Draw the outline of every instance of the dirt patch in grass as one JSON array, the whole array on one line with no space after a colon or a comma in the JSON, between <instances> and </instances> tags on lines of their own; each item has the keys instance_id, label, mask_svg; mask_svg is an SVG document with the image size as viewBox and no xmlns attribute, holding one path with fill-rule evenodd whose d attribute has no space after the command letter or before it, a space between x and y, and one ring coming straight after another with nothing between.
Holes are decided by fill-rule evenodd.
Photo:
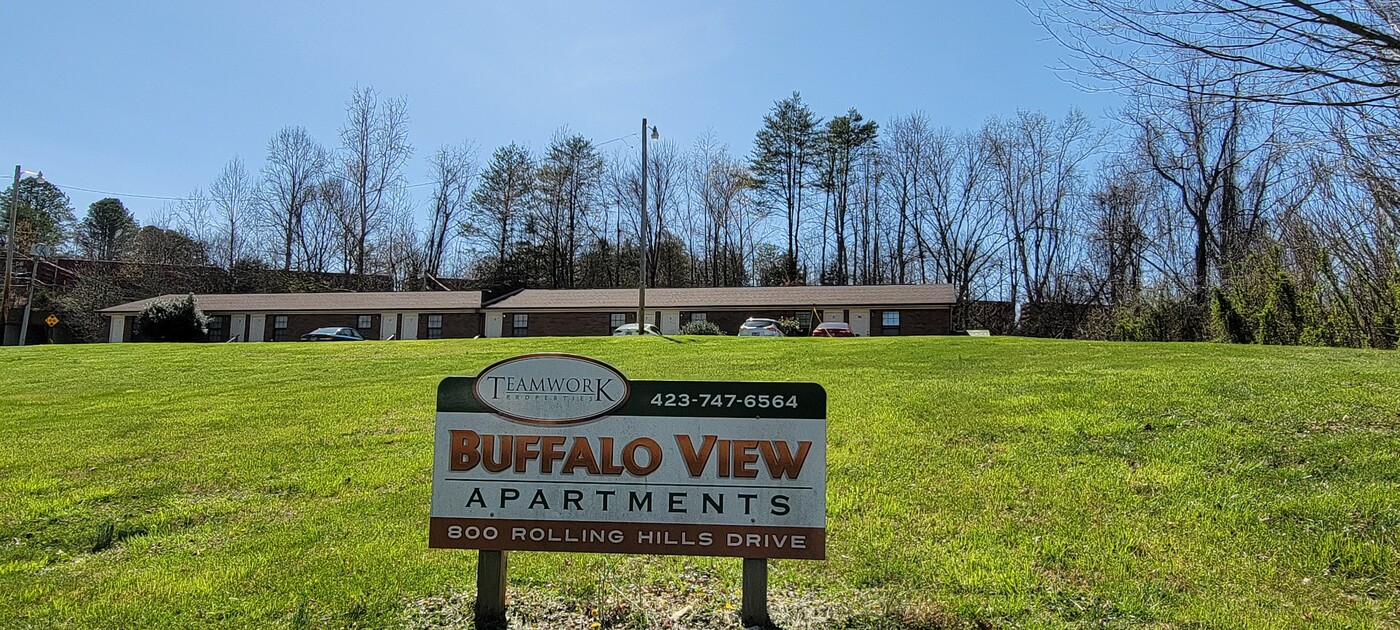
<instances>
[{"instance_id":1,"label":"dirt patch in grass","mask_svg":"<svg viewBox=\"0 0 1400 630\"><path fill-rule=\"evenodd\" d=\"M603 630L646 630L660 628L682 630L731 630L742 627L738 611L739 592L687 587L683 589L669 588L620 589L596 600L571 599L549 589L513 589L507 605L510 630L596 629ZM777 628L784 630L929 630L953 628L990 628L994 625L958 619L936 604L918 603L896 593L873 591L846 593L836 596L785 590L769 594L770 614ZM466 592L411 601L404 610L404 626L414 630L450 628L473 628L474 593Z\"/></svg>"}]
</instances>

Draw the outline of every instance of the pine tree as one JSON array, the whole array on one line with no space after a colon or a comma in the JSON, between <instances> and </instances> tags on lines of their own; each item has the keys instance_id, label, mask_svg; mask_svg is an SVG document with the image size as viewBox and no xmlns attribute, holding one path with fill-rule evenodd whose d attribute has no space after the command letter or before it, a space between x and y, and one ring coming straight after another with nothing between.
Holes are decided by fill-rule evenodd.
<instances>
[{"instance_id":1,"label":"pine tree","mask_svg":"<svg viewBox=\"0 0 1400 630\"><path fill-rule=\"evenodd\" d=\"M759 188L771 202L785 210L787 223L787 243L784 280L791 282L799 279L798 262L799 249L798 234L800 228L803 203L803 193L807 185L807 172L815 165L818 127L822 123L802 101L799 93L794 92L790 97L777 102L770 113L764 116L762 129L757 133L750 163Z\"/></svg>"}]
</instances>

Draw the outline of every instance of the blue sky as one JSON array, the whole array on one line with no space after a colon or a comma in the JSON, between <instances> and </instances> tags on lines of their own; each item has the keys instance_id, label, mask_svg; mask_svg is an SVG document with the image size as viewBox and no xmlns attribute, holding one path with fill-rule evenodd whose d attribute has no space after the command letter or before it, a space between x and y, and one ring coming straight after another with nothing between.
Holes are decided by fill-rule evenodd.
<instances>
[{"instance_id":1,"label":"blue sky","mask_svg":"<svg viewBox=\"0 0 1400 630\"><path fill-rule=\"evenodd\" d=\"M561 126L602 141L633 133L647 115L666 138L686 147L708 130L743 155L771 103L797 89L819 114L828 117L853 106L877 121L920 110L939 127L974 128L989 116L1035 108L1056 117L1075 106L1099 120L1119 105L1116 96L1078 92L1051 69L1063 54L1015 0L871 2L350 2L102 2L8 2L0 12L0 51L8 69L0 107L0 153L7 175L16 163L40 171L68 192L79 215L102 194L77 191L74 186L129 194L122 199L144 221L167 202L129 195L180 196L207 185L234 154L259 169L267 140L281 126L302 125L328 146L335 146L346 100L357 84L408 99L415 156L405 176L412 182L427 181L426 157L439 145L472 140L483 161L496 146L515 140L539 150Z\"/></svg>"}]
</instances>

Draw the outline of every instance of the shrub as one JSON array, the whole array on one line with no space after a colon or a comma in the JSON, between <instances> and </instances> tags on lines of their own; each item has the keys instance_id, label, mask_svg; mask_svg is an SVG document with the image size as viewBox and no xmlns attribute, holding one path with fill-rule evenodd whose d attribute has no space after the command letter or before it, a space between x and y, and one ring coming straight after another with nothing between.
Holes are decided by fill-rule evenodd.
<instances>
[{"instance_id":1,"label":"shrub","mask_svg":"<svg viewBox=\"0 0 1400 630\"><path fill-rule=\"evenodd\" d=\"M709 335L716 336L724 334L717 324L707 321L692 321L685 324L680 330L680 334L685 335Z\"/></svg>"},{"instance_id":2,"label":"shrub","mask_svg":"<svg viewBox=\"0 0 1400 630\"><path fill-rule=\"evenodd\" d=\"M1254 343L1254 332L1245 316L1238 311L1233 302L1219 287L1212 289L1212 313L1216 339L1227 343L1244 344Z\"/></svg>"},{"instance_id":3,"label":"shrub","mask_svg":"<svg viewBox=\"0 0 1400 630\"><path fill-rule=\"evenodd\" d=\"M1256 316L1258 321L1258 331L1256 338L1259 343L1273 345L1295 345L1299 343L1302 330L1306 328L1302 308L1296 288L1290 276L1285 271L1279 271L1274 278L1266 303Z\"/></svg>"},{"instance_id":4,"label":"shrub","mask_svg":"<svg viewBox=\"0 0 1400 630\"><path fill-rule=\"evenodd\" d=\"M197 308L193 295L178 299L157 300L143 310L135 319L135 332L142 340L164 342L187 342L203 340L207 334L208 317Z\"/></svg>"},{"instance_id":5,"label":"shrub","mask_svg":"<svg viewBox=\"0 0 1400 630\"><path fill-rule=\"evenodd\" d=\"M1149 339L1145 330L1143 318L1131 308L1121 307L1114 311L1113 327L1108 339L1115 341L1145 341Z\"/></svg>"},{"instance_id":6,"label":"shrub","mask_svg":"<svg viewBox=\"0 0 1400 630\"><path fill-rule=\"evenodd\" d=\"M778 327L784 336L801 336L803 329L799 320L792 318L779 318L777 322Z\"/></svg>"}]
</instances>

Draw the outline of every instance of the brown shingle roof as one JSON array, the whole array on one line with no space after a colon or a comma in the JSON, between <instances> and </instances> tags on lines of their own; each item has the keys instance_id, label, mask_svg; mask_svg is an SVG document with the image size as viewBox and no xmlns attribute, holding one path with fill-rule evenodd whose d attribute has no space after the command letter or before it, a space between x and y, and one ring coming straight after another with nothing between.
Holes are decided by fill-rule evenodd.
<instances>
[{"instance_id":1,"label":"brown shingle roof","mask_svg":"<svg viewBox=\"0 0 1400 630\"><path fill-rule=\"evenodd\" d=\"M408 310L424 312L480 309L482 293L478 291L460 291L456 292L346 292L324 293L246 294L198 294L194 296L199 309L208 312L265 312L270 313L319 311L367 312L396 310ZM99 312L106 314L139 313L156 300L185 297L181 294L171 294L110 307Z\"/></svg>"},{"instance_id":2,"label":"brown shingle roof","mask_svg":"<svg viewBox=\"0 0 1400 630\"><path fill-rule=\"evenodd\" d=\"M646 290L647 308L698 308L719 309L727 307L741 308L782 307L800 308L830 306L890 306L945 305L955 302L953 286L944 284L919 285L837 286L694 288L656 288ZM488 308L506 310L545 309L635 309L637 305L637 288L628 289L526 290L493 304Z\"/></svg>"}]
</instances>

